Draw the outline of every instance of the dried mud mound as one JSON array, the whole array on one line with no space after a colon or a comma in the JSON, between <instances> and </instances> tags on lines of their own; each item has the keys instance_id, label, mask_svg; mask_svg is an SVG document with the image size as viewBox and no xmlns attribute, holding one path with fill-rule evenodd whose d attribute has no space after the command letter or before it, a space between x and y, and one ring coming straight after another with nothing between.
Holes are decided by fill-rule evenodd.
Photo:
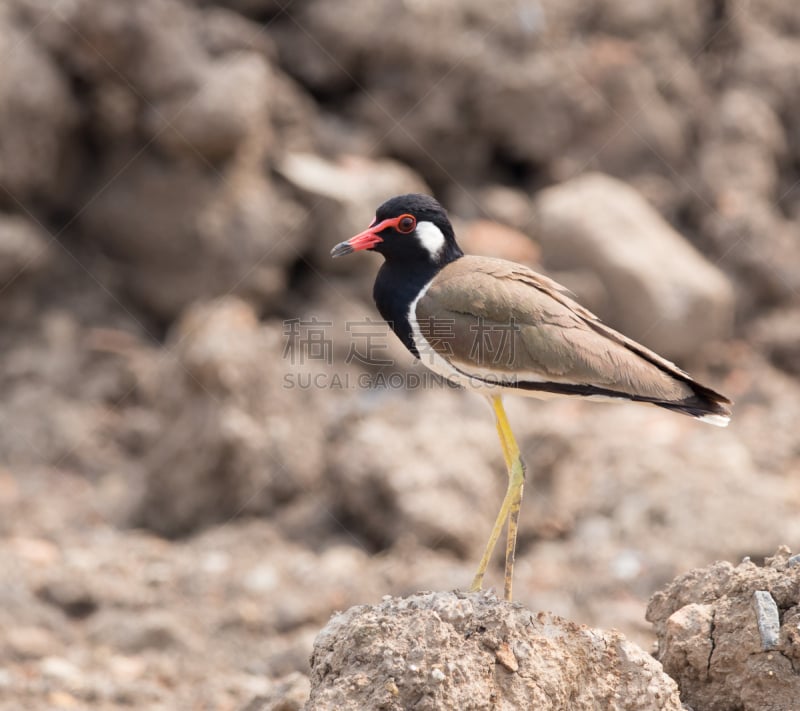
<instances>
[{"instance_id":1,"label":"dried mud mound","mask_svg":"<svg viewBox=\"0 0 800 711\"><path fill-rule=\"evenodd\" d=\"M694 570L678 578L663 591L656 594L648 607L647 618L655 624L658 637L658 657L665 669L679 684L683 701L696 711L787 711L798 708L800 702L800 556L790 557L788 549L782 548L761 568L747 559L736 567L726 562L718 562L706 568Z\"/></svg>"},{"instance_id":2,"label":"dried mud mound","mask_svg":"<svg viewBox=\"0 0 800 711\"><path fill-rule=\"evenodd\" d=\"M522 606L500 602L490 593L419 593L406 598L388 598L378 606L358 606L334 617L317 637L312 658L311 696L305 709L475 709L596 709L652 711L681 708L675 683L663 673L658 662L617 632L606 632L575 624L548 613L533 614Z\"/></svg>"}]
</instances>

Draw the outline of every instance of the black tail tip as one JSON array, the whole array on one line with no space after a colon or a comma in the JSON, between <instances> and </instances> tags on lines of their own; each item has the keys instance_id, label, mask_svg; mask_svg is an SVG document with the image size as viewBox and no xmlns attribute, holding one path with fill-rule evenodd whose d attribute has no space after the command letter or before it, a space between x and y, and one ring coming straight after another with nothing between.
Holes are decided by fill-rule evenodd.
<instances>
[{"instance_id":1,"label":"black tail tip","mask_svg":"<svg viewBox=\"0 0 800 711\"><path fill-rule=\"evenodd\" d=\"M721 427L725 427L729 424L732 413L732 401L726 397L710 389L695 383L691 383L694 392L693 396L667 407L686 414L706 423Z\"/></svg>"}]
</instances>

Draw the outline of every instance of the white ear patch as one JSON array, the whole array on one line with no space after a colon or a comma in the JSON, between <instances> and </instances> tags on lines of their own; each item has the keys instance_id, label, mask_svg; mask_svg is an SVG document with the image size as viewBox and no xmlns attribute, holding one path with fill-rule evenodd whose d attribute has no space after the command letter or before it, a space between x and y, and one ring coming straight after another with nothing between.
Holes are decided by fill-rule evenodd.
<instances>
[{"instance_id":1,"label":"white ear patch","mask_svg":"<svg viewBox=\"0 0 800 711\"><path fill-rule=\"evenodd\" d=\"M433 260L439 257L445 245L445 238L442 232L434 223L427 221L422 221L417 223L415 235L419 242L428 252Z\"/></svg>"}]
</instances>

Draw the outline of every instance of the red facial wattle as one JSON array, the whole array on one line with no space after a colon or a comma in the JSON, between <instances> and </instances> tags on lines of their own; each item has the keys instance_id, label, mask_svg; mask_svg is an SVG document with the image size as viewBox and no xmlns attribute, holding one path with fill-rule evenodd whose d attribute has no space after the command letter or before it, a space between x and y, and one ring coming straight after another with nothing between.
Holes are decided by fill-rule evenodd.
<instances>
[{"instance_id":1,"label":"red facial wattle","mask_svg":"<svg viewBox=\"0 0 800 711\"><path fill-rule=\"evenodd\" d=\"M384 239L378 234L391 227L402 234L407 234L413 231L416 226L416 220L412 215L403 214L396 217L386 219L378 223L374 222L367 229L346 241L337 244L331 251L331 257L337 257L344 256L353 252L372 248Z\"/></svg>"}]
</instances>

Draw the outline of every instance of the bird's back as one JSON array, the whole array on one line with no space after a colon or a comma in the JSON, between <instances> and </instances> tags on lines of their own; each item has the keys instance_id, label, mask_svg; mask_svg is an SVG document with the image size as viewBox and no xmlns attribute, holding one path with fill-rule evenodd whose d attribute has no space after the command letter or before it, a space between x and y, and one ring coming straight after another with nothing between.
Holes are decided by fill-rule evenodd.
<instances>
[{"instance_id":1,"label":"bird's back","mask_svg":"<svg viewBox=\"0 0 800 711\"><path fill-rule=\"evenodd\" d=\"M647 402L722 424L730 415L728 399L698 383L668 360L603 324L596 316L565 294L566 290L555 282L521 265L497 259L465 256L443 267L416 305L416 320L427 344L457 370L475 378L499 383L522 394L559 394L618 398Z\"/></svg>"}]
</instances>

